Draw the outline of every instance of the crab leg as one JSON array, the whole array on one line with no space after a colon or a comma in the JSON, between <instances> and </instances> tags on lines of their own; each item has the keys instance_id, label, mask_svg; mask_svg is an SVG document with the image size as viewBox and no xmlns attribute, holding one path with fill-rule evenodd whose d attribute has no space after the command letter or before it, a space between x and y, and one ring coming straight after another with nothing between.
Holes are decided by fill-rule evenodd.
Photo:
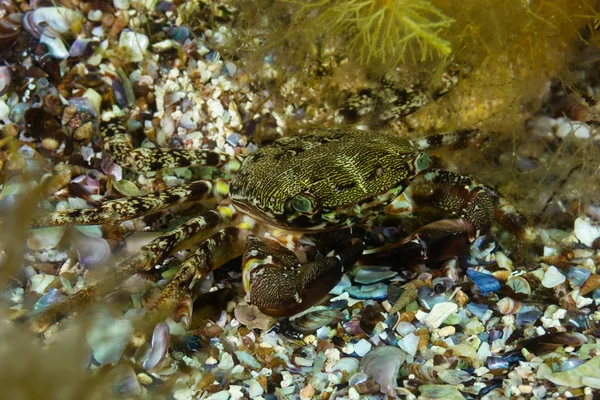
<instances>
[{"instance_id":1,"label":"crab leg","mask_svg":"<svg viewBox=\"0 0 600 400\"><path fill-rule=\"evenodd\" d=\"M168 316L179 302L190 290L196 281L224 264L228 261L242 255L247 234L246 230L236 227L228 227L221 230L202 242L192 255L184 261L172 279L162 291L160 296L149 310L150 320L157 322Z\"/></svg>"},{"instance_id":2,"label":"crab leg","mask_svg":"<svg viewBox=\"0 0 600 400\"><path fill-rule=\"evenodd\" d=\"M215 166L220 166L229 158L225 155L214 151L204 150L184 150L172 149L138 148L133 147L129 133L120 118L112 118L107 121L100 122L100 132L103 142L103 150L110 155L114 162L123 167L132 169L137 172L159 171L165 169L185 167L194 165Z\"/></svg>"},{"instance_id":3,"label":"crab leg","mask_svg":"<svg viewBox=\"0 0 600 400\"><path fill-rule=\"evenodd\" d=\"M309 308L325 296L340 280L345 272L353 266L359 258L363 248L361 240L353 239L341 246L334 254L300 266L297 257L288 249L278 244L268 245L257 237L250 236L243 257L244 273L243 271L244 286L248 301L258 307L261 312L274 317L291 316Z\"/></svg>"},{"instance_id":4,"label":"crab leg","mask_svg":"<svg viewBox=\"0 0 600 400\"><path fill-rule=\"evenodd\" d=\"M107 201L95 208L83 209L71 209L58 211L34 220L32 224L33 228L48 226L77 225L92 225L112 223L117 223L143 216L165 209L174 205L213 199L220 201L228 195L228 186L226 181L218 180L213 183L209 181L198 181L185 185L175 187L141 196L130 197Z\"/></svg>"},{"instance_id":5,"label":"crab leg","mask_svg":"<svg viewBox=\"0 0 600 400\"><path fill-rule=\"evenodd\" d=\"M163 261L166 257L175 252L185 248L191 247L193 243L207 239L221 223L231 219L235 211L230 206L223 206L214 211L209 211L189 220L178 227L152 241L114 268L106 269L100 272L100 278L65 300L40 312L31 315L31 322L36 329L42 331L56 319L73 312L80 310L96 298L100 297L117 287L123 281L134 274L145 270L149 270L155 265Z\"/></svg>"},{"instance_id":6,"label":"crab leg","mask_svg":"<svg viewBox=\"0 0 600 400\"><path fill-rule=\"evenodd\" d=\"M403 263L426 262L437 262L453 257L459 253L479 236L488 232L494 219L515 235L526 241L533 241L536 236L534 230L523 215L518 212L515 208L494 189L478 183L469 177L443 170L433 170L416 177L407 190L385 208L386 213L400 215L414 212L418 208L434 208L447 214L450 218L427 224L400 242L365 251L362 260L366 262L385 263L396 262L400 258Z\"/></svg>"}]
</instances>

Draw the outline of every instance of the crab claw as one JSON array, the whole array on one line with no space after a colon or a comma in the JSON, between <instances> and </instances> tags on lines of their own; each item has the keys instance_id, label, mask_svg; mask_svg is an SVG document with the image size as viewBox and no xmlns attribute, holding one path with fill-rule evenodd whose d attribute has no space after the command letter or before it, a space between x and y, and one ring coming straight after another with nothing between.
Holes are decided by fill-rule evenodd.
<instances>
[{"instance_id":1,"label":"crab claw","mask_svg":"<svg viewBox=\"0 0 600 400\"><path fill-rule=\"evenodd\" d=\"M332 256L325 257L303 265L296 264L292 266L287 262L289 255L282 246L266 256L266 245L256 238L251 239L244 255L244 284L249 302L255 305L265 314L275 317L291 316L307 309L319 301L338 283L345 272L353 267L362 253L363 247L362 242L358 239L353 239L344 247L340 249Z\"/></svg>"},{"instance_id":2,"label":"crab claw","mask_svg":"<svg viewBox=\"0 0 600 400\"><path fill-rule=\"evenodd\" d=\"M419 262L433 263L449 259L457 255L466 248L475 240L476 236L471 225L464 218L442 220L423 226L414 233L399 242L365 251L361 259L364 263L379 264L413 264Z\"/></svg>"}]
</instances>

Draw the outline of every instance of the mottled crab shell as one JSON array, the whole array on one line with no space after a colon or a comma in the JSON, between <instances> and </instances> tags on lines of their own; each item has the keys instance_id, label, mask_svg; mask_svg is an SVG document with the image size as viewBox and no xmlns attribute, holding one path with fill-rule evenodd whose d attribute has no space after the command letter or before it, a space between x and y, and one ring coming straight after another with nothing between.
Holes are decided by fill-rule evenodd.
<instances>
[{"instance_id":1,"label":"mottled crab shell","mask_svg":"<svg viewBox=\"0 0 600 400\"><path fill-rule=\"evenodd\" d=\"M392 136L351 129L316 129L307 134L282 138L248 156L241 168L231 182L230 193L233 205L248 215L274 226L302 231L335 229L356 223L368 212L380 209L406 188L411 179L428 165L429 159L427 155L418 151L407 141Z\"/></svg>"}]
</instances>

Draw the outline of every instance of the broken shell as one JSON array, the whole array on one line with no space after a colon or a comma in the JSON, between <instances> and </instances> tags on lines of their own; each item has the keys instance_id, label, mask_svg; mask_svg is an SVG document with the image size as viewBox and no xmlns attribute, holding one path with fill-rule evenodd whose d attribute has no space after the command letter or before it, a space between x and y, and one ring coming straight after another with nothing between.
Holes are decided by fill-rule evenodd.
<instances>
[{"instance_id":1,"label":"broken shell","mask_svg":"<svg viewBox=\"0 0 600 400\"><path fill-rule=\"evenodd\" d=\"M150 352L142 363L142 367L146 370L150 370L154 368L162 361L163 361L167 353L170 337L169 327L166 322L162 322L157 324L153 332Z\"/></svg>"},{"instance_id":2,"label":"broken shell","mask_svg":"<svg viewBox=\"0 0 600 400\"><path fill-rule=\"evenodd\" d=\"M360 362L359 369L368 375L376 382L380 385L382 392L392 397L396 396L395 388L397 385L397 379L399 370L406 358L406 353L397 347L391 346L379 346L374 348L368 353L364 357Z\"/></svg>"}]
</instances>

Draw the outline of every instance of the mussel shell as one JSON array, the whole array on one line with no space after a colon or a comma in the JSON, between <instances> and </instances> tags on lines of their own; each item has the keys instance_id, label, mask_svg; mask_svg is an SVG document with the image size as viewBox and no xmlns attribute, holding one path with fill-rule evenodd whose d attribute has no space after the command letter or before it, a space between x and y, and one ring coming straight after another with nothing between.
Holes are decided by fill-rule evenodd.
<instances>
[{"instance_id":1,"label":"mussel shell","mask_svg":"<svg viewBox=\"0 0 600 400\"><path fill-rule=\"evenodd\" d=\"M568 346L573 347L579 347L588 342L587 337L583 334L575 332L558 332L539 336L519 342L517 348L525 348L529 351L537 355L545 354L551 352L560 347L564 347Z\"/></svg>"},{"instance_id":2,"label":"mussel shell","mask_svg":"<svg viewBox=\"0 0 600 400\"><path fill-rule=\"evenodd\" d=\"M360 322L360 327L363 331L369 335L371 335L376 325L380 322L384 321L385 319L383 315L384 310L382 306L378 303L373 303L375 304L370 304L365 307L361 315Z\"/></svg>"},{"instance_id":3,"label":"mussel shell","mask_svg":"<svg viewBox=\"0 0 600 400\"><path fill-rule=\"evenodd\" d=\"M302 333L313 333L319 328L343 321L345 319L345 315L341 311L326 307L314 307L314 309L302 314L300 317L290 320L290 324L293 328Z\"/></svg>"}]
</instances>

